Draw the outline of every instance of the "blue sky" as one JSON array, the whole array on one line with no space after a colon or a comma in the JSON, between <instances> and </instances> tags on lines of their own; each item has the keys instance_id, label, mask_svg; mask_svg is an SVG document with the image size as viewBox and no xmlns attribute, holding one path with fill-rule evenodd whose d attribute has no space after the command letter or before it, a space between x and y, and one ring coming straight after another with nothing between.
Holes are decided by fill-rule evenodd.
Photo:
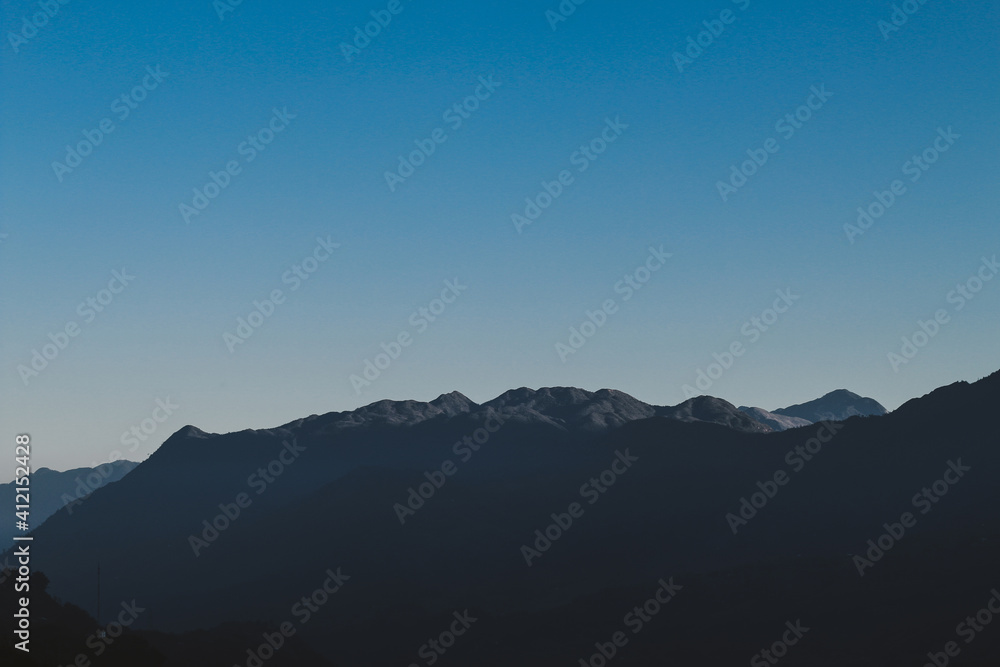
<instances>
[{"instance_id":1,"label":"blue sky","mask_svg":"<svg viewBox=\"0 0 1000 667\"><path fill-rule=\"evenodd\" d=\"M386 2L243 2L221 17L211 1L124 5L78 1L63 5L26 39L23 20L44 11L31 1L4 3L0 124L0 347L3 432L33 434L35 465L62 468L102 462L115 450L139 460L187 422L217 432L277 425L308 414L348 409L382 398L427 400L456 389L481 402L515 386L616 387L650 403L677 404L717 355L742 342L745 351L702 392L773 410L844 386L892 407L957 379L974 380L999 368L1000 281L989 282L959 309L953 291L1000 251L998 228L998 7L986 1L925 3L884 38L893 3L614 3L589 0L553 28L546 14L559 2L460 3ZM277 288L284 301L231 353L224 336ZM573 179L535 221L518 231L511 219L565 170ZM844 229L898 179L906 189L853 244ZM447 138L392 190L384 176L439 128ZM894 368L888 357L942 308L949 318L908 361ZM578 350L560 356L557 346L610 298L615 311ZM721 197L718 186L770 138L777 147L737 191ZM660 246L671 256L628 301L618 284ZM230 163L238 171L198 215L185 217L179 209ZM167 398L179 406L131 453L120 435L143 422ZM369 386L351 382L400 333L411 340ZM744 328L787 288L799 299L754 338ZM72 171L52 167L105 121L114 127ZM34 353L75 322L80 331L35 375L28 373ZM348 61L342 48L374 13L392 20ZM305 280L283 279L317 249L317 237L339 245ZM814 86L830 93L790 135L775 124L809 101ZM618 119L614 141L591 160L578 152ZM277 109L281 128L259 152L243 143L269 126ZM674 55L721 26L689 63L679 72ZM937 159L912 182L905 163L926 150ZM118 294L100 293L122 268L135 277ZM459 128L444 114L478 91ZM448 304L434 302L455 279L465 288ZM101 313L77 309L88 298L112 298ZM444 309L424 326L418 309Z\"/></svg>"}]
</instances>

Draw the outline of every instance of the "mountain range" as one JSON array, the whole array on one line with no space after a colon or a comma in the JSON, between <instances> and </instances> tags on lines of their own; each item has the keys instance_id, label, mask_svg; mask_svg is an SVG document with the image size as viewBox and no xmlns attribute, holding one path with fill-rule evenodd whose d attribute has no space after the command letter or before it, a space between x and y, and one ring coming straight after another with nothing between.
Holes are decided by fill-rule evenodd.
<instances>
[{"instance_id":1,"label":"mountain range","mask_svg":"<svg viewBox=\"0 0 1000 667\"><path fill-rule=\"evenodd\" d=\"M71 514L59 511L35 531L35 567L45 572L57 597L92 608L99 560L105 600L137 600L150 611L133 630L163 654L180 638L293 624L302 648L335 665L515 665L595 664L590 657L613 649L617 664L723 664L751 660L797 622L810 629L796 646L794 664L866 666L919 663L954 637L955 624L988 601L1000 558L999 425L992 411L1000 397L1000 372L974 383L956 382L886 413L877 403L840 390L813 402L769 412L702 396L672 407L651 406L619 391L557 388L511 390L480 406L456 391L429 402L380 401L354 411L315 415L274 428L213 435L187 425L124 478L97 491ZM983 633L961 651L966 665L992 665L1000 647L998 633ZM303 623L295 605L334 579L341 583ZM477 619L440 655L429 643L461 618ZM249 665L247 653L222 642L214 664ZM677 591L666 605L654 601L666 589ZM188 653L185 665L211 664Z\"/></svg>"},{"instance_id":2,"label":"mountain range","mask_svg":"<svg viewBox=\"0 0 1000 667\"><path fill-rule=\"evenodd\" d=\"M281 428L297 428L305 424L318 425L323 429L332 430L375 425L392 426L412 426L437 418L452 418L463 415L481 418L493 410L506 421L521 424L547 424L564 431L597 433L639 420L659 417L681 421L714 423L744 432L761 433L784 430L825 420L843 420L853 416L886 415L886 409L873 399L862 397L846 390L837 390L810 402L768 412L760 408L735 407L725 400L709 396L691 398L675 406L656 406L641 401L621 391L604 389L594 392L572 387L548 387L535 390L523 387L505 393L480 405L458 392L447 393L429 402L383 400L349 412L335 412L296 421Z\"/></svg>"}]
</instances>

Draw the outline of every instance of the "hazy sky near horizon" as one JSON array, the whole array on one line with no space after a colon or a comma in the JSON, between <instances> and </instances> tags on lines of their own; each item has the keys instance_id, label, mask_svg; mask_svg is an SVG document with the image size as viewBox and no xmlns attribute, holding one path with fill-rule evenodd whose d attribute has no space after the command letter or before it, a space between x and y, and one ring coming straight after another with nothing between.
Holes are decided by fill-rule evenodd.
<instances>
[{"instance_id":1,"label":"hazy sky near horizon","mask_svg":"<svg viewBox=\"0 0 1000 667\"><path fill-rule=\"evenodd\" d=\"M942 384L979 378L999 368L1000 283L991 260L1000 252L998 227L1000 7L989 1L898 3L916 11L894 17L893 2L585 2L564 18L557 2L357 2L177 2L163 5L70 1L48 18L37 2L4 2L0 118L0 405L10 455L0 459L0 479L13 473L14 433L33 435L33 464L61 469L103 462L113 450L140 460L185 423L216 432L273 426L315 413L351 409L383 398L428 400L455 389L480 402L519 386L612 387L657 405L681 403L685 385L732 402L775 409L845 387L893 408ZM165 419L130 452L121 435L155 416ZM876 215L856 229L859 207Z\"/></svg>"}]
</instances>

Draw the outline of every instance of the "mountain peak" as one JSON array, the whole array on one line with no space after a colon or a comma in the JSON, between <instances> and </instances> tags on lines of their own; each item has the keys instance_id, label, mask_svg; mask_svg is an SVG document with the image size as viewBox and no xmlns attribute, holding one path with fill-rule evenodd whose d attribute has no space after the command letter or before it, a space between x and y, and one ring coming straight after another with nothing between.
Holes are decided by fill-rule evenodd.
<instances>
[{"instance_id":1,"label":"mountain peak","mask_svg":"<svg viewBox=\"0 0 1000 667\"><path fill-rule=\"evenodd\" d=\"M171 437L182 438L206 438L211 437L212 434L206 432L193 425L186 425L173 434Z\"/></svg>"},{"instance_id":2,"label":"mountain peak","mask_svg":"<svg viewBox=\"0 0 1000 667\"><path fill-rule=\"evenodd\" d=\"M774 430L768 425L761 422L742 412L729 402L712 396L702 395L687 400L675 406L658 408L657 416L689 422L694 421L704 421L716 423L741 431L748 432L765 433Z\"/></svg>"},{"instance_id":3,"label":"mountain peak","mask_svg":"<svg viewBox=\"0 0 1000 667\"><path fill-rule=\"evenodd\" d=\"M574 387L557 387L543 387L536 390L526 387L509 390L483 405L515 405L544 404L549 405L557 403L566 404L577 404L587 402L594 397L594 393Z\"/></svg>"},{"instance_id":4,"label":"mountain peak","mask_svg":"<svg viewBox=\"0 0 1000 667\"><path fill-rule=\"evenodd\" d=\"M472 411L477 405L458 391L442 395L430 402L410 400L397 401L385 399L369 404L351 412L333 413L327 417L331 422L324 425L324 430L329 428L338 429L350 427L383 425L394 426L409 426L441 416L451 417Z\"/></svg>"},{"instance_id":5,"label":"mountain peak","mask_svg":"<svg viewBox=\"0 0 1000 667\"><path fill-rule=\"evenodd\" d=\"M581 429L587 431L600 431L619 426L625 423L654 416L656 408L621 391L606 389L594 392L574 387L545 387L535 390L523 387L516 390L510 390L483 405L518 421L546 422L561 429Z\"/></svg>"},{"instance_id":6,"label":"mountain peak","mask_svg":"<svg viewBox=\"0 0 1000 667\"><path fill-rule=\"evenodd\" d=\"M827 393L818 400L833 399L845 399L856 400L864 398L859 395L846 389L838 389Z\"/></svg>"},{"instance_id":7,"label":"mountain peak","mask_svg":"<svg viewBox=\"0 0 1000 667\"><path fill-rule=\"evenodd\" d=\"M445 394L442 394L427 404L440 410L449 416L453 416L457 414L468 412L477 407L477 404L460 392L453 391Z\"/></svg>"},{"instance_id":8,"label":"mountain peak","mask_svg":"<svg viewBox=\"0 0 1000 667\"><path fill-rule=\"evenodd\" d=\"M817 422L825 420L836 421L841 421L853 416L874 416L887 414L887 410L874 399L861 396L845 389L837 389L826 394L820 398L800 404L790 406L772 411L774 414L801 418L813 422Z\"/></svg>"}]
</instances>

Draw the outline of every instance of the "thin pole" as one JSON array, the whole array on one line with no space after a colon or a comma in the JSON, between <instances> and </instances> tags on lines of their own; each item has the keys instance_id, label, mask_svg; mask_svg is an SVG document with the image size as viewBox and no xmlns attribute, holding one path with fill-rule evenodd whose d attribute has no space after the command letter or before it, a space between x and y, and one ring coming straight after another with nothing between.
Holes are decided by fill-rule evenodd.
<instances>
[{"instance_id":1,"label":"thin pole","mask_svg":"<svg viewBox=\"0 0 1000 667\"><path fill-rule=\"evenodd\" d=\"M98 561L97 568L97 619L99 628L101 624L101 576L100 561Z\"/></svg>"}]
</instances>

